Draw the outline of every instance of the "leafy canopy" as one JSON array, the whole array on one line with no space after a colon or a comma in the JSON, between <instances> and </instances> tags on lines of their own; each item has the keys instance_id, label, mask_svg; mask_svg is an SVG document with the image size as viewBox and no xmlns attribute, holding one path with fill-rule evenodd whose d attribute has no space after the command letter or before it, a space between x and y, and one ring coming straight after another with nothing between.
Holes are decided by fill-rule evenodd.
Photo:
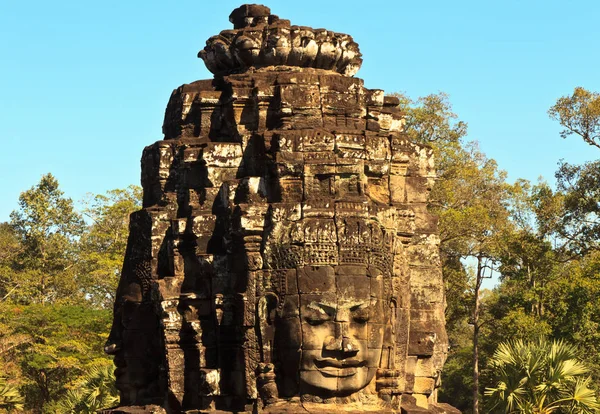
<instances>
[{"instance_id":1,"label":"leafy canopy","mask_svg":"<svg viewBox=\"0 0 600 414\"><path fill-rule=\"evenodd\" d=\"M19 253L12 262L12 279L9 283L20 288L12 297L22 303L38 303L73 302L81 297L76 281L75 267L77 242L85 228L81 215L75 210L71 199L64 197L57 180L50 174L45 174L39 183L19 196L19 208L11 213L10 224L20 244Z\"/></svg>"},{"instance_id":2,"label":"leafy canopy","mask_svg":"<svg viewBox=\"0 0 600 414\"><path fill-rule=\"evenodd\" d=\"M576 87L571 96L564 96L558 99L555 105L550 108L548 112L551 118L558 121L564 128L560 134L562 138L575 134L581 136L585 142L593 146L600 148L600 94L595 92L591 92L581 87Z\"/></svg>"}]
</instances>

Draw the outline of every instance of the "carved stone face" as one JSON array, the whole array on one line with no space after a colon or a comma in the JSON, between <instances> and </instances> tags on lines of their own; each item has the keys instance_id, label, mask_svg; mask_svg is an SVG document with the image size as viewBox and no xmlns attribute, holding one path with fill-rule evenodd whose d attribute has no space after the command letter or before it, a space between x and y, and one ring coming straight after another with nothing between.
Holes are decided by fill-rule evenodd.
<instances>
[{"instance_id":1,"label":"carved stone face","mask_svg":"<svg viewBox=\"0 0 600 414\"><path fill-rule=\"evenodd\" d=\"M324 396L344 396L352 394L364 388L371 382L380 363L386 323L389 317L384 310L389 299L384 298L383 279L376 270L359 265L344 265L340 266L306 266L296 270L298 295L286 295L276 335L279 339L281 359L284 363L281 370L288 376L295 366L299 372L298 376L301 394ZM294 284L288 274L288 287Z\"/></svg>"},{"instance_id":2,"label":"carved stone face","mask_svg":"<svg viewBox=\"0 0 600 414\"><path fill-rule=\"evenodd\" d=\"M148 363L156 359L157 355L151 353L156 351L156 339L155 332L152 328L157 322L151 304L142 302L141 287L135 282L126 287L124 293L120 299L121 305L115 309L115 317L111 333L105 347L105 353L114 356L116 386L120 390L122 403L126 404L134 402L156 391L150 383L157 377L156 364Z\"/></svg>"}]
</instances>

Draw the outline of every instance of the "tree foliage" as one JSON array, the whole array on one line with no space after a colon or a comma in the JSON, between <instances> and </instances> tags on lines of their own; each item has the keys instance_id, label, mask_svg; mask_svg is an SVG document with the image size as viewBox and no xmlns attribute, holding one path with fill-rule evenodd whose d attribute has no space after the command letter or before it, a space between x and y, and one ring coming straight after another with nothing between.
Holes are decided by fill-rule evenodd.
<instances>
[{"instance_id":1,"label":"tree foliage","mask_svg":"<svg viewBox=\"0 0 600 414\"><path fill-rule=\"evenodd\" d=\"M568 341L577 345L594 381L600 380L599 331L600 317L598 247L600 232L598 213L600 209L600 164L594 162L578 166L562 162L557 173L556 189L543 181L533 184L520 178L512 184L506 183L506 174L472 142L466 141L466 124L457 118L446 95L436 94L414 101L403 95L398 95L407 115L407 134L414 140L431 146L434 150L439 178L431 193L431 209L439 218L443 269L447 292L447 326L451 347L448 360L444 369L440 398L468 413L480 410L472 400L480 395L469 390L478 388L474 380L481 376L481 382L490 386L496 368L488 364L499 343L507 340L534 341L541 336ZM596 108L599 96L577 89L573 97L561 98L550 112L565 128L562 135L578 134L597 143L598 131ZM491 274L498 278L499 285L491 291L481 289L482 279ZM470 369L469 355L473 355L482 371Z\"/></svg>"},{"instance_id":2,"label":"tree foliage","mask_svg":"<svg viewBox=\"0 0 600 414\"><path fill-rule=\"evenodd\" d=\"M112 302L122 264L128 232L129 215L140 206L141 190L135 186L110 191L105 194L90 195L79 212L72 201L63 194L56 179L50 173L42 177L39 183L20 195L18 209L13 212L9 223L0 223L0 368L0 377L11 379L0 383L0 410L17 409L22 408L31 413L90 412L107 406L116 405L112 361L102 353L111 323L111 311L107 305Z\"/></svg>"},{"instance_id":3,"label":"tree foliage","mask_svg":"<svg viewBox=\"0 0 600 414\"><path fill-rule=\"evenodd\" d=\"M447 94L441 92L419 98L415 101L404 94L392 94L400 99L400 106L405 111L406 130L413 142L418 142L424 144L434 144L440 147L447 145L459 143L467 134L467 125L465 122L458 120L458 116L453 112L451 103Z\"/></svg>"},{"instance_id":4,"label":"tree foliage","mask_svg":"<svg viewBox=\"0 0 600 414\"><path fill-rule=\"evenodd\" d=\"M112 306L125 251L129 229L129 215L140 208L141 188L134 186L130 186L126 189L120 189L112 190L104 194L89 196L85 203L84 214L92 222L80 240L80 270L82 285L87 286L86 293L89 300L98 305L107 308Z\"/></svg>"},{"instance_id":5,"label":"tree foliage","mask_svg":"<svg viewBox=\"0 0 600 414\"><path fill-rule=\"evenodd\" d=\"M76 281L76 248L78 239L84 231L84 223L80 215L75 209L71 199L64 197L57 180L50 174L43 176L38 184L21 194L19 198L19 209L11 213L11 225L20 244L19 253L12 262L11 270L13 287L18 286L13 298L22 303L37 303L74 302L81 296Z\"/></svg>"},{"instance_id":6,"label":"tree foliage","mask_svg":"<svg viewBox=\"0 0 600 414\"><path fill-rule=\"evenodd\" d=\"M472 353L471 374L473 410L478 412L480 363L479 340L482 323L480 293L483 280L491 275L499 256L504 235L509 232L512 225L508 208L512 191L511 186L506 183L506 173L499 169L496 162L481 152L476 142L464 142L468 127L453 111L447 95L441 93L427 96L414 101L403 95L398 95L406 115L406 133L415 141L431 146L434 152L438 179L430 195L430 210L439 217L440 245L445 283L450 294L447 312L449 339L456 344L467 334L472 338L469 348ZM453 371L450 360L449 383L465 383L464 362L459 370ZM459 348L453 356L464 361L464 350ZM474 264L474 271L470 273L465 265L469 261ZM469 325L474 329L468 333L464 325ZM449 395L445 389L442 395Z\"/></svg>"},{"instance_id":7,"label":"tree foliage","mask_svg":"<svg viewBox=\"0 0 600 414\"><path fill-rule=\"evenodd\" d=\"M551 118L558 121L564 128L560 133L561 137L565 138L570 135L575 134L579 135L585 142L593 146L600 148L600 94L595 92L591 92L581 87L576 87L571 96L564 96L558 99L555 105L550 108L548 112Z\"/></svg>"},{"instance_id":8,"label":"tree foliage","mask_svg":"<svg viewBox=\"0 0 600 414\"><path fill-rule=\"evenodd\" d=\"M85 306L61 305L43 305L39 304L21 305L4 304L1 308L0 323L7 327L8 334L12 336L21 335L29 339L17 345L12 352L7 352L2 355L3 365L14 364L18 365L21 391L26 397L26 407L38 411L46 404L63 396L67 386L75 381L89 369L100 361L106 360L102 352L102 346L107 337L111 321L110 312L106 310L96 310Z\"/></svg>"},{"instance_id":9,"label":"tree foliage","mask_svg":"<svg viewBox=\"0 0 600 414\"><path fill-rule=\"evenodd\" d=\"M11 295L15 295L15 297L19 294L18 290L20 286L18 278L14 278L16 260L23 252L23 246L14 228L8 223L0 223L0 301L8 300Z\"/></svg>"},{"instance_id":10,"label":"tree foliage","mask_svg":"<svg viewBox=\"0 0 600 414\"><path fill-rule=\"evenodd\" d=\"M562 204L561 217L558 218L555 229L558 235L564 242L564 246L572 253L584 254L590 250L596 250L600 248L600 161L586 163L582 165L574 165L562 162L556 174L558 196Z\"/></svg>"}]
</instances>

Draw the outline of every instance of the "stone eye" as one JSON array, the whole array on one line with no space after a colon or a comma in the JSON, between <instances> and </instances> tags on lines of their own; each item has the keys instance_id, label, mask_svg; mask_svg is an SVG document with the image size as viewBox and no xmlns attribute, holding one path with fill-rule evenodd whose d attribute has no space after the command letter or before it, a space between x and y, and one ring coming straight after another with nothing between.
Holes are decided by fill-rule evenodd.
<instances>
[{"instance_id":1,"label":"stone eye","mask_svg":"<svg viewBox=\"0 0 600 414\"><path fill-rule=\"evenodd\" d=\"M315 326L323 324L326 320L327 319L312 318L308 317L310 318L306 318L307 322L311 325Z\"/></svg>"},{"instance_id":2,"label":"stone eye","mask_svg":"<svg viewBox=\"0 0 600 414\"><path fill-rule=\"evenodd\" d=\"M353 321L360 324L364 324L368 322L369 320L369 313L368 309L362 308L360 308L353 311L352 316Z\"/></svg>"},{"instance_id":3,"label":"stone eye","mask_svg":"<svg viewBox=\"0 0 600 414\"><path fill-rule=\"evenodd\" d=\"M356 316L353 318L356 323L364 324L368 322L369 318L368 316Z\"/></svg>"},{"instance_id":4,"label":"stone eye","mask_svg":"<svg viewBox=\"0 0 600 414\"><path fill-rule=\"evenodd\" d=\"M314 326L322 324L330 319L330 317L325 311L319 310L313 310L311 309L306 311L306 315L305 319L309 324Z\"/></svg>"}]
</instances>

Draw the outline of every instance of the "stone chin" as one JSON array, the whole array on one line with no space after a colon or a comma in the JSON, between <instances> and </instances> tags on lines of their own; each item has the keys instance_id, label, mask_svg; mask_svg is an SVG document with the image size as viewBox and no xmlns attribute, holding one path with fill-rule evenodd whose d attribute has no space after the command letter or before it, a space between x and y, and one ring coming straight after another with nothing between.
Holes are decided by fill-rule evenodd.
<instances>
[{"instance_id":1,"label":"stone chin","mask_svg":"<svg viewBox=\"0 0 600 414\"><path fill-rule=\"evenodd\" d=\"M300 374L300 387L305 393L324 396L341 397L349 396L360 391L370 384L375 374L375 370L364 366L358 367L349 367L345 368L325 367L312 371L302 371Z\"/></svg>"}]
</instances>

